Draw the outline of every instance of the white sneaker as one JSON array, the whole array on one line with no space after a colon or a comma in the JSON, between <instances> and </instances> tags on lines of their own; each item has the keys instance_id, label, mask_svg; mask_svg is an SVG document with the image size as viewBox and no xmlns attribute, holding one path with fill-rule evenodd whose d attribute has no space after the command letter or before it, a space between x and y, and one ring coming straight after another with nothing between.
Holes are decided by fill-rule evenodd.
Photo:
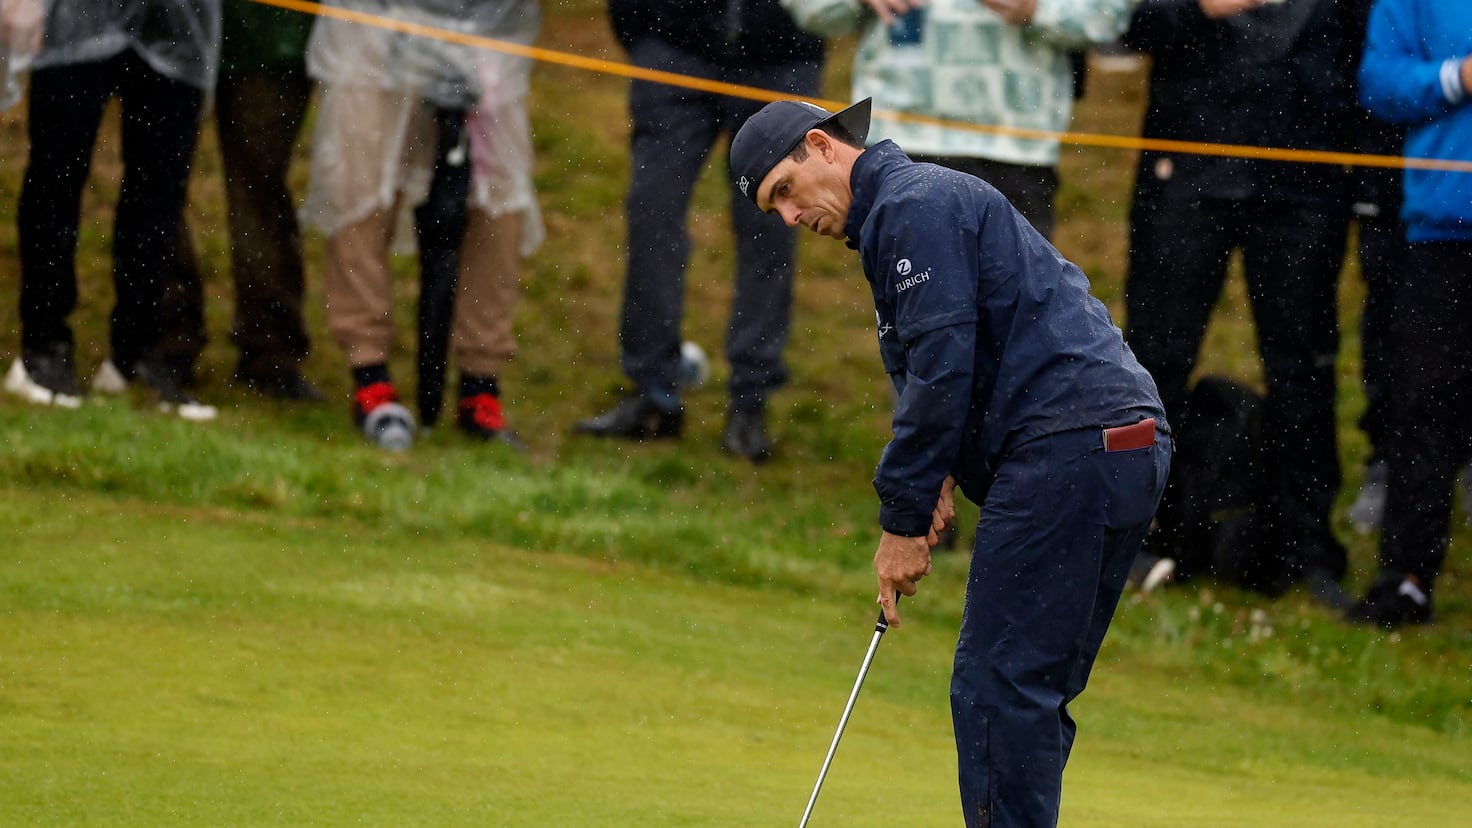
<instances>
[{"instance_id":1,"label":"white sneaker","mask_svg":"<svg viewBox=\"0 0 1472 828\"><path fill-rule=\"evenodd\" d=\"M102 363L90 384L93 391L113 395L123 395L127 390L129 382L122 374L110 358Z\"/></svg>"},{"instance_id":2,"label":"white sneaker","mask_svg":"<svg viewBox=\"0 0 1472 828\"><path fill-rule=\"evenodd\" d=\"M1372 532L1380 526L1384 513L1388 489L1388 468L1385 462L1377 461L1369 464L1365 471L1365 477L1356 499L1348 511L1348 518L1357 532L1364 534Z\"/></svg>"},{"instance_id":3,"label":"white sneaker","mask_svg":"<svg viewBox=\"0 0 1472 828\"><path fill-rule=\"evenodd\" d=\"M48 405L71 409L79 408L82 400L81 396L49 388L34 380L26 369L22 358L16 357L4 380L5 389L33 404Z\"/></svg>"},{"instance_id":4,"label":"white sneaker","mask_svg":"<svg viewBox=\"0 0 1472 828\"><path fill-rule=\"evenodd\" d=\"M175 414L183 419L196 422L206 422L214 420L218 415L218 408L201 402L181 386L165 368L141 361L136 368L137 374L136 379L153 390L158 395L158 408L160 412ZM108 359L102 364L92 380L91 387L96 392L120 396L128 390L130 382L112 360Z\"/></svg>"}]
</instances>

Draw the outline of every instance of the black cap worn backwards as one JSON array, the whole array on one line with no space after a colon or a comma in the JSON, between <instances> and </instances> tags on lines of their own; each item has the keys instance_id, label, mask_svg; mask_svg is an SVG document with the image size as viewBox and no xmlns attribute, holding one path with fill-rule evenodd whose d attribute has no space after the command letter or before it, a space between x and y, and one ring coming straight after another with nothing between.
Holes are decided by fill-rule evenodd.
<instances>
[{"instance_id":1,"label":"black cap worn backwards","mask_svg":"<svg viewBox=\"0 0 1472 828\"><path fill-rule=\"evenodd\" d=\"M766 175L803 140L809 130L836 123L861 143L865 140L869 131L872 99L867 98L835 113L806 102L787 100L770 103L748 119L731 141L729 157L732 177L739 190L755 203L759 186Z\"/></svg>"}]
</instances>

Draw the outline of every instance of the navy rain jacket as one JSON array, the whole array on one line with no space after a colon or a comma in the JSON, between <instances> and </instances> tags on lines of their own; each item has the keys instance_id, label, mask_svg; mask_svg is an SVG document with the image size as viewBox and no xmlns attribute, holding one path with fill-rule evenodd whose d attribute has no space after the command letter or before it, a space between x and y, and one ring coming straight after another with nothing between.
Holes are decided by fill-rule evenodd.
<instances>
[{"instance_id":1,"label":"navy rain jacket","mask_svg":"<svg viewBox=\"0 0 1472 828\"><path fill-rule=\"evenodd\" d=\"M1153 381L1128 348L1105 306L1090 294L1087 277L1057 252L994 188L977 178L936 165L915 163L888 140L860 154L851 175L853 202L845 225L850 247L858 248L875 303L881 357L899 395L893 421L894 436L883 453L873 482L881 500L880 524L887 532L910 537L926 534L944 476L951 473L971 500L981 503L998 466L1012 448L1044 435L1078 429L1113 427L1152 417L1166 430L1165 415Z\"/></svg>"}]
</instances>

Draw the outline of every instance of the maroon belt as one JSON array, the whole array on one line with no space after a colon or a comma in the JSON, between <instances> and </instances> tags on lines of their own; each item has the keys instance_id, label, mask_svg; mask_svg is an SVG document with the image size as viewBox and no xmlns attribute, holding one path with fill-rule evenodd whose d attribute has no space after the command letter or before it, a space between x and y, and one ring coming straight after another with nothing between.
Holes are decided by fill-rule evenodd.
<instances>
[{"instance_id":1,"label":"maroon belt","mask_svg":"<svg viewBox=\"0 0 1472 828\"><path fill-rule=\"evenodd\" d=\"M1152 418L1148 418L1131 425L1103 429L1103 444L1106 452L1126 451L1150 447L1155 443L1156 421Z\"/></svg>"}]
</instances>

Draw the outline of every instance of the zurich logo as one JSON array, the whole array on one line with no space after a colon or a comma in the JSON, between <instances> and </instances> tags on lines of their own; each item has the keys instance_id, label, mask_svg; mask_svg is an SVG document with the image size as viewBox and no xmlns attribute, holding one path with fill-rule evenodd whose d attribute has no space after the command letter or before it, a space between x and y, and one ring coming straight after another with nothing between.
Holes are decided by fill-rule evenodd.
<instances>
[{"instance_id":1,"label":"zurich logo","mask_svg":"<svg viewBox=\"0 0 1472 828\"><path fill-rule=\"evenodd\" d=\"M904 276L909 274L912 269L912 262L907 258L899 260L896 265L896 269L899 275Z\"/></svg>"},{"instance_id":2,"label":"zurich logo","mask_svg":"<svg viewBox=\"0 0 1472 828\"><path fill-rule=\"evenodd\" d=\"M748 196L749 179L743 175L738 179L738 187L743 195L744 196Z\"/></svg>"}]
</instances>

